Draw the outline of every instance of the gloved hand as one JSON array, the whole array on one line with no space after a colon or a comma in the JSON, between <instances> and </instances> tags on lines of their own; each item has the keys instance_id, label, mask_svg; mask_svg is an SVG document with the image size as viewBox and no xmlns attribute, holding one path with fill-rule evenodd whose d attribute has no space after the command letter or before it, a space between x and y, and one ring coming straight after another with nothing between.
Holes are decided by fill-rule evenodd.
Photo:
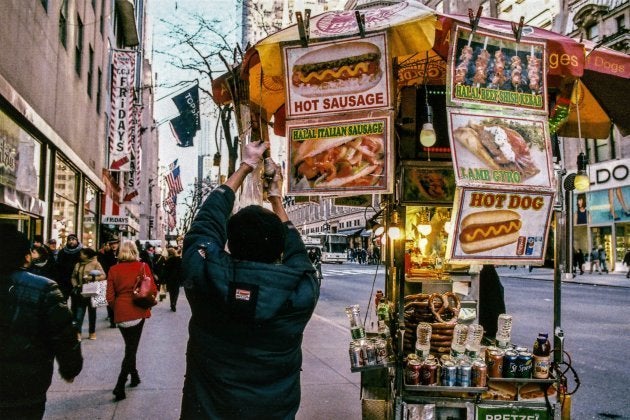
<instances>
[{"instance_id":1,"label":"gloved hand","mask_svg":"<svg viewBox=\"0 0 630 420\"><path fill-rule=\"evenodd\" d=\"M251 142L245 145L243 152L242 161L253 169L255 169L261 161L263 153L268 149L269 143L259 141L257 142Z\"/></svg>"},{"instance_id":2,"label":"gloved hand","mask_svg":"<svg viewBox=\"0 0 630 420\"><path fill-rule=\"evenodd\" d=\"M274 163L273 163L275 170L273 179L266 185L267 197L282 197L282 185L283 181L282 172L280 166Z\"/></svg>"}]
</instances>

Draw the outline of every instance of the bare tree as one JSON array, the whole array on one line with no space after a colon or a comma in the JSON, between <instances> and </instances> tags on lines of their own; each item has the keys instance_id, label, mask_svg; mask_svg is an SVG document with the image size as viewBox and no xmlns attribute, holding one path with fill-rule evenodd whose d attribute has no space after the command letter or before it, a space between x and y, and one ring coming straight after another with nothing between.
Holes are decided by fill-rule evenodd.
<instances>
[{"instance_id":1,"label":"bare tree","mask_svg":"<svg viewBox=\"0 0 630 420\"><path fill-rule=\"evenodd\" d=\"M183 205L185 210L183 215L179 220L176 230L178 234L184 234L189 230L193 220L208 194L217 186L216 183L205 180L201 181L197 180L194 185L194 188L184 200Z\"/></svg>"}]
</instances>

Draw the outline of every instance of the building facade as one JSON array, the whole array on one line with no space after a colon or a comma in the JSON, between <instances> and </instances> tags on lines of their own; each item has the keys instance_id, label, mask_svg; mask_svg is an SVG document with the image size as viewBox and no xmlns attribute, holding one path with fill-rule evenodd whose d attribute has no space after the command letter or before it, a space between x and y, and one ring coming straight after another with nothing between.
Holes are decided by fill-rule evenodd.
<instances>
[{"instance_id":1,"label":"building facade","mask_svg":"<svg viewBox=\"0 0 630 420\"><path fill-rule=\"evenodd\" d=\"M142 21L142 2L131 3L126 0L95 0L80 2L61 0L6 0L0 6L0 41L2 58L0 62L0 145L2 152L0 167L0 220L15 224L30 237L41 234L45 240L55 238L61 246L69 233L77 234L83 245L98 248L102 235L102 216L108 215L107 208L116 208L124 213L126 208L121 195L123 180L120 174L112 174L107 167L109 150L107 140L109 129L111 51L115 48L138 49L140 28L138 22ZM139 235L141 210L131 209L136 228L122 233ZM136 95L149 108L153 97ZM109 203L105 198L114 196L118 201ZM116 225L112 224L112 230L120 231ZM142 125L149 122L141 117Z\"/></svg>"}]
</instances>

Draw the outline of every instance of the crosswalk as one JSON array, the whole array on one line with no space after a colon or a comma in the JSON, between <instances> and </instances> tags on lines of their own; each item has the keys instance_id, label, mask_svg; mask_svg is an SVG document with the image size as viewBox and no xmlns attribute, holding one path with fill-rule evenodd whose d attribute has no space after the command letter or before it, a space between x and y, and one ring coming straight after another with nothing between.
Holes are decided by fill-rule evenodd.
<instances>
[{"instance_id":1,"label":"crosswalk","mask_svg":"<svg viewBox=\"0 0 630 420\"><path fill-rule=\"evenodd\" d=\"M359 265L355 264L349 265L326 265L322 265L322 270L324 277L345 276L359 275L372 274L377 272L377 265ZM384 273L384 268L381 264L378 268L378 274Z\"/></svg>"}]
</instances>

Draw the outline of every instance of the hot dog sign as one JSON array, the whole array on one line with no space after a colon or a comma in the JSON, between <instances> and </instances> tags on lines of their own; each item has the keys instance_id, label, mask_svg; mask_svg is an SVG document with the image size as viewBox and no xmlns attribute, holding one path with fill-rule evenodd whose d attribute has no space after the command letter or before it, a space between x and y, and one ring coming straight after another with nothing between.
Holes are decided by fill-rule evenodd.
<instances>
[{"instance_id":1,"label":"hot dog sign","mask_svg":"<svg viewBox=\"0 0 630 420\"><path fill-rule=\"evenodd\" d=\"M477 262L503 264L513 261L518 263L543 261L552 206L553 192L517 192L510 190L481 190L464 188L459 192L455 228L450 238L449 253L452 262Z\"/></svg>"},{"instance_id":2,"label":"hot dog sign","mask_svg":"<svg viewBox=\"0 0 630 420\"><path fill-rule=\"evenodd\" d=\"M323 115L360 110L385 109L391 106L389 69L387 65L388 55L385 33L361 38L356 38L317 43L305 48L296 45L285 46L283 52L286 77L287 117Z\"/></svg>"}]
</instances>

